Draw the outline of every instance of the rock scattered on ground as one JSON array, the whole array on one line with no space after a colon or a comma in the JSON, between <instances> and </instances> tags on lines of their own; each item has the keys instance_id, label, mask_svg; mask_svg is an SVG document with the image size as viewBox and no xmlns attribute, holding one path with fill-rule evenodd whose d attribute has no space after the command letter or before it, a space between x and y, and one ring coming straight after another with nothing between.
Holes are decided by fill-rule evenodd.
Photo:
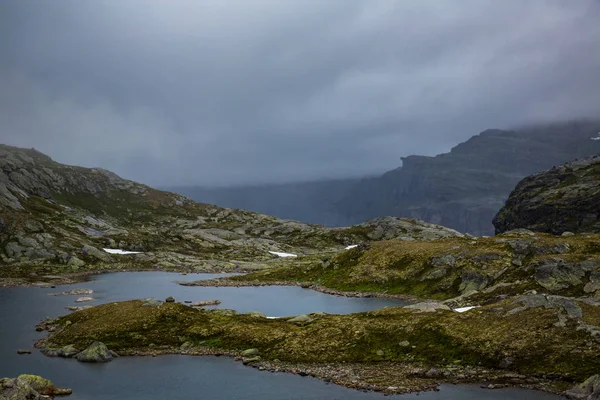
<instances>
[{"instance_id":1,"label":"rock scattered on ground","mask_svg":"<svg viewBox=\"0 0 600 400\"><path fill-rule=\"evenodd\" d=\"M81 296L93 294L95 292L91 289L83 288L76 288L78 289L73 289L71 290L58 293L49 293L48 296L55 296L74 295Z\"/></svg>"},{"instance_id":2,"label":"rock scattered on ground","mask_svg":"<svg viewBox=\"0 0 600 400\"><path fill-rule=\"evenodd\" d=\"M82 302L88 302L96 300L92 297L82 297L78 298L74 301L79 303Z\"/></svg>"}]
</instances>

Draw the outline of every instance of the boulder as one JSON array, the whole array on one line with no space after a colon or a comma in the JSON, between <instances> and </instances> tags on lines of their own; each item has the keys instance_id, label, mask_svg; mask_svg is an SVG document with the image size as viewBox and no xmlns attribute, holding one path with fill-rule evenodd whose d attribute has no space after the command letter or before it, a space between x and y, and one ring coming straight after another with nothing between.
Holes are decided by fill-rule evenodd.
<instances>
[{"instance_id":1,"label":"boulder","mask_svg":"<svg viewBox=\"0 0 600 400\"><path fill-rule=\"evenodd\" d=\"M452 311L450 307L442 303L434 301L425 301L427 302L422 302L405 306L403 307L405 308L419 311L420 312L435 312L439 310Z\"/></svg>"},{"instance_id":2,"label":"boulder","mask_svg":"<svg viewBox=\"0 0 600 400\"><path fill-rule=\"evenodd\" d=\"M78 361L82 362L99 363L108 362L119 355L108 349L104 343L100 342L94 342L86 349L77 354L75 357Z\"/></svg>"},{"instance_id":3,"label":"boulder","mask_svg":"<svg viewBox=\"0 0 600 400\"><path fill-rule=\"evenodd\" d=\"M0 379L0 399L13 400L34 400L57 396L62 396L72 394L72 389L64 389L58 388L49 380L36 375L24 374L15 379L7 378Z\"/></svg>"},{"instance_id":4,"label":"boulder","mask_svg":"<svg viewBox=\"0 0 600 400\"><path fill-rule=\"evenodd\" d=\"M244 350L241 354L242 357L254 357L259 355L260 354L259 350L255 348L251 348L251 349Z\"/></svg>"},{"instance_id":5,"label":"boulder","mask_svg":"<svg viewBox=\"0 0 600 400\"><path fill-rule=\"evenodd\" d=\"M266 318L265 314L260 312L255 311L251 311L244 314L255 318Z\"/></svg>"},{"instance_id":6,"label":"boulder","mask_svg":"<svg viewBox=\"0 0 600 400\"><path fill-rule=\"evenodd\" d=\"M488 285L492 278L478 272L467 272L462 275L462 281L459 287L459 291L462 293L473 291L479 291L483 289Z\"/></svg>"},{"instance_id":7,"label":"boulder","mask_svg":"<svg viewBox=\"0 0 600 400\"><path fill-rule=\"evenodd\" d=\"M594 262L590 262L568 263L564 260L560 258L549 258L541 261L535 265L535 278L536 282L548 290L552 291L556 291L574 286L581 285L584 277L586 273L600 268L600 263Z\"/></svg>"},{"instance_id":8,"label":"boulder","mask_svg":"<svg viewBox=\"0 0 600 400\"><path fill-rule=\"evenodd\" d=\"M92 246L85 244L81 250L81 253L88 256L104 262L109 262L113 259L109 256L109 254Z\"/></svg>"},{"instance_id":9,"label":"boulder","mask_svg":"<svg viewBox=\"0 0 600 400\"><path fill-rule=\"evenodd\" d=\"M171 296L170 296L166 298L165 301L165 302L169 303L173 303L175 302L175 298Z\"/></svg>"},{"instance_id":10,"label":"boulder","mask_svg":"<svg viewBox=\"0 0 600 400\"><path fill-rule=\"evenodd\" d=\"M157 307L163 304L163 302L154 298L147 298L142 301L144 301L142 305L142 306L149 307L147 306L153 307Z\"/></svg>"},{"instance_id":11,"label":"boulder","mask_svg":"<svg viewBox=\"0 0 600 400\"><path fill-rule=\"evenodd\" d=\"M96 300L92 297L80 297L75 300L75 302L86 302L92 301Z\"/></svg>"},{"instance_id":12,"label":"boulder","mask_svg":"<svg viewBox=\"0 0 600 400\"><path fill-rule=\"evenodd\" d=\"M565 396L570 399L585 400L596 400L600 398L600 375L593 375L584 382L565 392Z\"/></svg>"},{"instance_id":13,"label":"boulder","mask_svg":"<svg viewBox=\"0 0 600 400\"><path fill-rule=\"evenodd\" d=\"M288 320L288 322L294 323L298 325L302 325L310 323L314 321L314 317L308 314L302 314Z\"/></svg>"}]
</instances>

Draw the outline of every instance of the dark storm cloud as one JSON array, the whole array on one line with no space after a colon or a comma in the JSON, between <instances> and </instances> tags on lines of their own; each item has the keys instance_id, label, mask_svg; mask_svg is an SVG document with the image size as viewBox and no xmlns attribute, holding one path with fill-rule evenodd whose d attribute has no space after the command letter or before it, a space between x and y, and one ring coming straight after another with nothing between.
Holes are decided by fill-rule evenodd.
<instances>
[{"instance_id":1,"label":"dark storm cloud","mask_svg":"<svg viewBox=\"0 0 600 400\"><path fill-rule=\"evenodd\" d=\"M397 167L401 156L412 154L437 154L489 127L506 128L526 122L598 115L600 103L600 3L594 0L498 1L471 0L449 1L334 0L173 1L4 1L0 3L0 142L38 148L62 162L108 168L124 176L153 184L219 184L284 181L369 174Z\"/></svg>"}]
</instances>

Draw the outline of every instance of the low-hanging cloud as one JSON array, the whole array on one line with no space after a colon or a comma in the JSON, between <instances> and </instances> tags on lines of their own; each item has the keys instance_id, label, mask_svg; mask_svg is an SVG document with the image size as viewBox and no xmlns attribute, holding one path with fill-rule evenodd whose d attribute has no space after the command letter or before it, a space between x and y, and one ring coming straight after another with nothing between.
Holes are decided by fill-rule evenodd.
<instances>
[{"instance_id":1,"label":"low-hanging cloud","mask_svg":"<svg viewBox=\"0 0 600 400\"><path fill-rule=\"evenodd\" d=\"M125 177L156 185L185 184L217 185L291 181L373 174L397 167L403 155L440 153L488 127L508 128L521 123L598 116L600 101L600 2L593 0L567 2L556 0L504 1L488 0L443 1L339 0L148 1L144 0L26 2L9 0L0 3L0 142L41 149L60 162L108 168Z\"/></svg>"}]
</instances>

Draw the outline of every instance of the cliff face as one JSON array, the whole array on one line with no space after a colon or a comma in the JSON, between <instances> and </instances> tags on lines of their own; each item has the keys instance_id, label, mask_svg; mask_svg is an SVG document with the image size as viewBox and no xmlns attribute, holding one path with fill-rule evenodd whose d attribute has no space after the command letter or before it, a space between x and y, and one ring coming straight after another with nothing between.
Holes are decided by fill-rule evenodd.
<instances>
[{"instance_id":1,"label":"cliff face","mask_svg":"<svg viewBox=\"0 0 600 400\"><path fill-rule=\"evenodd\" d=\"M600 153L600 140L594 140L600 131L600 121L567 123L533 127L514 131L488 130L455 147L448 153L434 157L412 156L403 158L403 166L376 179L365 180L362 185L358 185L343 199L336 204L336 209L346 218L345 223L354 223L381 215L389 215L416 218L478 235L493 235L492 219L517 183L526 176L571 160Z\"/></svg>"},{"instance_id":2,"label":"cliff face","mask_svg":"<svg viewBox=\"0 0 600 400\"><path fill-rule=\"evenodd\" d=\"M333 226L346 226L383 216L393 216L419 219L476 235L491 235L495 231L491 221L518 182L527 176L571 160L600 153L600 140L594 140L600 131L600 121L581 121L534 126L513 131L489 129L456 146L448 153L433 157L411 156L402 159L403 165L378 177L292 184L209 189L191 187L173 189L199 201L271 214L280 217Z\"/></svg>"},{"instance_id":3,"label":"cliff face","mask_svg":"<svg viewBox=\"0 0 600 400\"><path fill-rule=\"evenodd\" d=\"M574 161L528 177L521 181L511 194L506 203L494 219L494 225L498 234L512 229L525 228L536 231L558 234L565 232L589 232L600 233L600 155L590 158Z\"/></svg>"}]
</instances>

